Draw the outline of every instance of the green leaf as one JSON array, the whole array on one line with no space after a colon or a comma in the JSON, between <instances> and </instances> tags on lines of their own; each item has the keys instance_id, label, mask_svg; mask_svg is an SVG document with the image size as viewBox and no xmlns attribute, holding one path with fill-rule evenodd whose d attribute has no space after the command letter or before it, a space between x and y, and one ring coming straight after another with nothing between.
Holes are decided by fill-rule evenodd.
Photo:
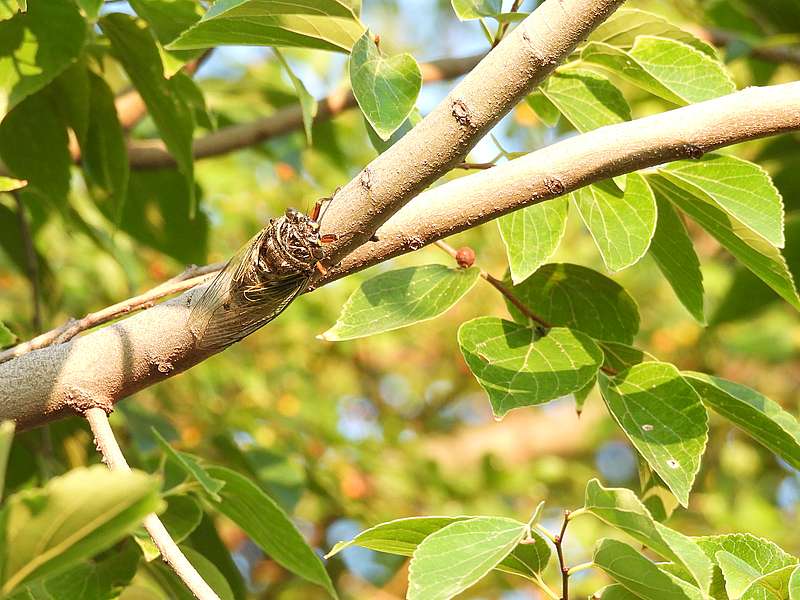
<instances>
[{"instance_id":1,"label":"green leaf","mask_svg":"<svg viewBox=\"0 0 800 600\"><path fill-rule=\"evenodd\" d=\"M530 328L494 317L479 317L461 325L458 332L459 345L469 368L489 396L495 417L500 418L512 409L544 403L582 389L595 377L602 362L603 353L593 340L581 332L559 327L552 328L544 335L540 335L536 328Z\"/></svg>"},{"instance_id":2,"label":"green leaf","mask_svg":"<svg viewBox=\"0 0 800 600\"><path fill-rule=\"evenodd\" d=\"M646 361L652 361L657 360L649 354L641 350L627 345L615 342L600 341L598 344L604 352L605 360L604 365L615 371L620 372Z\"/></svg>"},{"instance_id":3,"label":"green leaf","mask_svg":"<svg viewBox=\"0 0 800 600\"><path fill-rule=\"evenodd\" d=\"M776 600L786 600L788 597L791 583L790 579L796 567L791 565L761 576L754 580L741 596L741 600L761 600L765 597Z\"/></svg>"},{"instance_id":4,"label":"green leaf","mask_svg":"<svg viewBox=\"0 0 800 600\"><path fill-rule=\"evenodd\" d=\"M776 403L750 388L734 382L697 372L685 372L684 376L697 392L705 403L796 469L800 469L800 424L793 415L785 411Z\"/></svg>"},{"instance_id":5,"label":"green leaf","mask_svg":"<svg viewBox=\"0 0 800 600\"><path fill-rule=\"evenodd\" d=\"M167 504L165 511L161 513L160 519L174 541L179 544L188 537L199 524L203 516L203 512L198 502L188 495L173 495L166 498ZM160 556L160 551L145 530L141 528L134 535L134 539L141 549L145 559L149 562L154 560Z\"/></svg>"},{"instance_id":6,"label":"green leaf","mask_svg":"<svg viewBox=\"0 0 800 600\"><path fill-rule=\"evenodd\" d=\"M707 100L733 92L735 85L721 63L689 45L679 41L649 36L638 36L629 52L602 42L589 42L581 53L581 59L613 73L646 91L678 105L682 105Z\"/></svg>"},{"instance_id":7,"label":"green leaf","mask_svg":"<svg viewBox=\"0 0 800 600\"><path fill-rule=\"evenodd\" d=\"M612 271L622 270L636 263L647 251L655 231L657 210L654 195L647 182L640 174L632 173L627 176L626 190L622 192L613 182L608 180L582 188L571 194L574 200L582 219L590 232L608 269Z\"/></svg>"},{"instance_id":8,"label":"green leaf","mask_svg":"<svg viewBox=\"0 0 800 600\"><path fill-rule=\"evenodd\" d=\"M514 294L537 315L552 325L567 327L579 330L598 340L606 340L630 344L639 328L639 313L635 301L619 284L601 273L579 265L562 263L544 265L530 277L513 288ZM529 320L508 302L509 310L516 321L527 324Z\"/></svg>"},{"instance_id":9,"label":"green leaf","mask_svg":"<svg viewBox=\"0 0 800 600\"><path fill-rule=\"evenodd\" d=\"M202 466L197 458L190 454L174 450L154 426L151 430L152 434L169 459L183 471L193 480L216 502L221 502L219 491L224 487L224 481L216 479L209 475L206 469Z\"/></svg>"},{"instance_id":10,"label":"green leaf","mask_svg":"<svg viewBox=\"0 0 800 600\"><path fill-rule=\"evenodd\" d=\"M27 185L27 181L15 179L10 177L0 176L0 192L7 192L12 191L23 188ZM0 347L2 347L2 343L0 343Z\"/></svg>"},{"instance_id":11,"label":"green leaf","mask_svg":"<svg viewBox=\"0 0 800 600\"><path fill-rule=\"evenodd\" d=\"M736 556L726 551L718 551L715 555L715 560L723 575L725 582L725 589L728 596L739 599L754 580L759 577L758 571Z\"/></svg>"},{"instance_id":12,"label":"green leaf","mask_svg":"<svg viewBox=\"0 0 800 600\"><path fill-rule=\"evenodd\" d=\"M93 72L89 74L90 89L90 119L85 143L82 146L82 158L81 162L93 195L101 201L109 204L115 223L119 221L127 193L129 174L129 162L124 134L117 116L113 93L104 80Z\"/></svg>"},{"instance_id":13,"label":"green leaf","mask_svg":"<svg viewBox=\"0 0 800 600\"><path fill-rule=\"evenodd\" d=\"M399 519L380 524L362 532L351 540L338 542L324 558L330 558L348 547L355 545L382 552L404 556L412 556L415 550L429 535L453 523L477 518L468 516L448 517L427 516ZM531 543L520 544L504 559L497 565L496 569L508 573L530 578L534 576L545 568L551 556L550 548L546 540L535 531L531 531Z\"/></svg>"},{"instance_id":14,"label":"green leaf","mask_svg":"<svg viewBox=\"0 0 800 600\"><path fill-rule=\"evenodd\" d=\"M657 224L649 252L682 304L699 323L705 324L703 278L698 258L691 239L680 217L670 203L661 197L656 197L658 217Z\"/></svg>"},{"instance_id":15,"label":"green leaf","mask_svg":"<svg viewBox=\"0 0 800 600\"><path fill-rule=\"evenodd\" d=\"M626 49L632 48L637 38L642 35L673 39L691 46L712 58L717 58L717 53L715 49L692 34L680 28L658 15L637 9L623 9L618 10L607 20L602 23L590 34L588 41L595 41Z\"/></svg>"},{"instance_id":16,"label":"green leaf","mask_svg":"<svg viewBox=\"0 0 800 600\"><path fill-rule=\"evenodd\" d=\"M74 133L79 144L85 144L89 123L90 103L90 96L89 71L85 60L81 58L66 69L51 83L48 89L57 112L66 124Z\"/></svg>"},{"instance_id":17,"label":"green leaf","mask_svg":"<svg viewBox=\"0 0 800 600\"><path fill-rule=\"evenodd\" d=\"M594 596L600 600L641 600L641 597L628 591L626 588L619 584L612 584L596 592Z\"/></svg>"},{"instance_id":18,"label":"green leaf","mask_svg":"<svg viewBox=\"0 0 800 600\"><path fill-rule=\"evenodd\" d=\"M6 470L13 440L15 428L15 422L10 420L0 421L0 499L2 499L4 489ZM4 327L0 321L0 335L2 335L2 330ZM0 343L1 348L3 343Z\"/></svg>"},{"instance_id":19,"label":"green leaf","mask_svg":"<svg viewBox=\"0 0 800 600\"><path fill-rule=\"evenodd\" d=\"M555 127L559 120L561 112L538 88L526 97L527 104L532 108L543 124L549 127Z\"/></svg>"},{"instance_id":20,"label":"green leaf","mask_svg":"<svg viewBox=\"0 0 800 600\"><path fill-rule=\"evenodd\" d=\"M193 548L201 553L213 563L218 571L222 573L233 592L235 600L245 600L247 596L247 590L241 573L234 562L230 552L221 539L214 525L212 518L204 514L199 526L191 533L190 542Z\"/></svg>"},{"instance_id":21,"label":"green leaf","mask_svg":"<svg viewBox=\"0 0 800 600\"><path fill-rule=\"evenodd\" d=\"M626 533L664 558L673 561L686 569L701 590L708 592L712 578L712 562L692 539L655 521L648 510L632 491L621 488L605 488L594 478L587 485L585 497L585 509L606 523Z\"/></svg>"},{"instance_id":22,"label":"green leaf","mask_svg":"<svg viewBox=\"0 0 800 600\"><path fill-rule=\"evenodd\" d=\"M50 576L67 569L109 547L134 530L145 516L159 508L158 480L141 472L112 472L100 465L87 468L73 469L64 475L51 479L44 488L28 490L15 494L7 500L5 508L5 538L2 544L2 591L6 594L21 584L39 577Z\"/></svg>"},{"instance_id":23,"label":"green leaf","mask_svg":"<svg viewBox=\"0 0 800 600\"><path fill-rule=\"evenodd\" d=\"M66 571L50 577L37 579L30 584L17 589L8 600L117 600L123 590L135 575L140 558L140 554L135 545L126 541L120 550L116 550L111 554L99 561L84 562Z\"/></svg>"},{"instance_id":24,"label":"green leaf","mask_svg":"<svg viewBox=\"0 0 800 600\"><path fill-rule=\"evenodd\" d=\"M664 571L627 544L611 539L601 539L594 550L594 564L601 569L632 593L641 598L664 600L702 600L703 597L699 589Z\"/></svg>"},{"instance_id":25,"label":"green leaf","mask_svg":"<svg viewBox=\"0 0 800 600\"><path fill-rule=\"evenodd\" d=\"M502 217L497 221L501 236L506 249L511 277L514 284L521 283L536 271L551 257L558 247L566 229L568 210L568 198L561 197L532 205Z\"/></svg>"},{"instance_id":26,"label":"green leaf","mask_svg":"<svg viewBox=\"0 0 800 600\"><path fill-rule=\"evenodd\" d=\"M0 348L8 347L16 343L18 337L0 320Z\"/></svg>"},{"instance_id":27,"label":"green leaf","mask_svg":"<svg viewBox=\"0 0 800 600\"><path fill-rule=\"evenodd\" d=\"M203 14L201 5L194 0L130 0L130 4L139 16L146 20L155 33L159 42L165 46L179 37L181 33L188 29L200 20Z\"/></svg>"},{"instance_id":28,"label":"green leaf","mask_svg":"<svg viewBox=\"0 0 800 600\"><path fill-rule=\"evenodd\" d=\"M330 341L339 341L362 337L392 330L435 318L450 309L473 287L479 276L479 270L475 268L462 269L433 264L424 266L398 269L382 273L364 282L353 292L344 305L336 324L318 337Z\"/></svg>"},{"instance_id":29,"label":"green leaf","mask_svg":"<svg viewBox=\"0 0 800 600\"><path fill-rule=\"evenodd\" d=\"M27 191L33 190L49 201L52 206L64 210L70 185L70 167L72 162L68 148L68 135L64 124L61 120L49 95L42 91L27 98L16 106L0 124L0 157L14 176L28 181Z\"/></svg>"},{"instance_id":30,"label":"green leaf","mask_svg":"<svg viewBox=\"0 0 800 600\"><path fill-rule=\"evenodd\" d=\"M333 585L322 563L286 514L276 503L259 488L247 479L233 471L222 467L209 467L206 472L213 478L221 481L225 484L219 494L221 502L210 498L210 502L214 508L237 524L267 555L289 571L324 588L332 598L338 598Z\"/></svg>"},{"instance_id":31,"label":"green leaf","mask_svg":"<svg viewBox=\"0 0 800 600\"><path fill-rule=\"evenodd\" d=\"M178 168L186 178L190 196L189 217L195 216L196 206L194 194L192 140L194 125L192 111L174 83L165 78L162 63L155 43L149 30L130 16L116 13L108 15L100 19L101 28L111 42L115 54L122 64L131 81L141 96L167 148L177 162Z\"/></svg>"},{"instance_id":32,"label":"green leaf","mask_svg":"<svg viewBox=\"0 0 800 600\"><path fill-rule=\"evenodd\" d=\"M674 162L658 169L660 173L678 186L699 197L703 197L705 201L715 203L729 214L777 247L783 247L785 242L783 220L784 215L782 198L764 169L753 163L731 156L711 154L699 160Z\"/></svg>"},{"instance_id":33,"label":"green leaf","mask_svg":"<svg viewBox=\"0 0 800 600\"><path fill-rule=\"evenodd\" d=\"M381 139L386 140L398 129L409 116L415 105L422 83L422 76L419 66L413 56L407 53L386 57L382 56L368 29L356 42L353 46L349 64L349 76L354 95L365 117Z\"/></svg>"},{"instance_id":34,"label":"green leaf","mask_svg":"<svg viewBox=\"0 0 800 600\"><path fill-rule=\"evenodd\" d=\"M426 537L414 552L409 568L407 600L448 600L475 584L499 564L523 539L527 530L526 524L511 519L496 517L478 517L450 524Z\"/></svg>"},{"instance_id":35,"label":"green leaf","mask_svg":"<svg viewBox=\"0 0 800 600\"><path fill-rule=\"evenodd\" d=\"M77 0L77 4L81 9L88 19L95 21L99 13L100 8L102 5L104 0Z\"/></svg>"},{"instance_id":36,"label":"green leaf","mask_svg":"<svg viewBox=\"0 0 800 600\"><path fill-rule=\"evenodd\" d=\"M32 3L30 9L7 20L0 21L0 40L4 40L0 48L0 120L20 102L46 85L78 58L83 47L87 32L87 25L77 8L71 0L46 0Z\"/></svg>"},{"instance_id":37,"label":"green leaf","mask_svg":"<svg viewBox=\"0 0 800 600\"><path fill-rule=\"evenodd\" d=\"M734 566L738 565L741 572L742 565L746 565L745 573L737 572L738 577L744 577L751 568L757 576L767 575L798 563L798 559L788 554L775 544L747 533L736 533L714 536L699 537L694 538L703 551L716 563L713 589L719 589L723 581L723 577L717 557L723 552L725 557L723 560L730 578ZM759 600L767 600L768 596L762 594ZM739 560L735 564L731 556Z\"/></svg>"},{"instance_id":38,"label":"green leaf","mask_svg":"<svg viewBox=\"0 0 800 600\"><path fill-rule=\"evenodd\" d=\"M274 51L291 81L297 95L299 103L301 107L303 123L307 141L310 146L312 143L312 132L313 120L317 113L318 106L316 100L308 91L303 83L295 74L281 52L274 48Z\"/></svg>"},{"instance_id":39,"label":"green leaf","mask_svg":"<svg viewBox=\"0 0 800 600\"><path fill-rule=\"evenodd\" d=\"M800 600L800 567L796 567L792 573L790 577L789 588L789 600Z\"/></svg>"},{"instance_id":40,"label":"green leaf","mask_svg":"<svg viewBox=\"0 0 800 600\"><path fill-rule=\"evenodd\" d=\"M794 307L800 311L800 301L785 260L774 246L729 214L717 207L715 203L707 202L703 196L697 196L673 184L662 176L651 175L647 178L657 195L666 199L686 213L714 237L740 261Z\"/></svg>"},{"instance_id":41,"label":"green leaf","mask_svg":"<svg viewBox=\"0 0 800 600\"><path fill-rule=\"evenodd\" d=\"M485 17L495 17L502 11L502 0L451 0L452 7L459 20L463 21L477 19Z\"/></svg>"},{"instance_id":42,"label":"green leaf","mask_svg":"<svg viewBox=\"0 0 800 600\"><path fill-rule=\"evenodd\" d=\"M272 0L218 0L199 21L168 46L168 49L189 49L213 47L219 45L247 45L314 48L348 53L364 30L351 3L341 0L298 0L290 4Z\"/></svg>"},{"instance_id":43,"label":"green leaf","mask_svg":"<svg viewBox=\"0 0 800 600\"><path fill-rule=\"evenodd\" d=\"M203 555L192 548L185 546L181 546L182 551L201 576L217 594L221 600L234 600L235 596L227 580L214 563Z\"/></svg>"},{"instance_id":44,"label":"green leaf","mask_svg":"<svg viewBox=\"0 0 800 600\"><path fill-rule=\"evenodd\" d=\"M700 465L700 460L707 442L708 416L699 396L673 365L659 362L646 362L635 366L612 379L602 375L599 382L602 394L611 414L646 461L664 481L683 506L687 506L689 494Z\"/></svg>"},{"instance_id":45,"label":"green leaf","mask_svg":"<svg viewBox=\"0 0 800 600\"><path fill-rule=\"evenodd\" d=\"M539 90L579 132L586 132L607 125L620 123L631 119L630 107L621 92L605 77L583 69L572 68L556 72L548 78Z\"/></svg>"}]
</instances>

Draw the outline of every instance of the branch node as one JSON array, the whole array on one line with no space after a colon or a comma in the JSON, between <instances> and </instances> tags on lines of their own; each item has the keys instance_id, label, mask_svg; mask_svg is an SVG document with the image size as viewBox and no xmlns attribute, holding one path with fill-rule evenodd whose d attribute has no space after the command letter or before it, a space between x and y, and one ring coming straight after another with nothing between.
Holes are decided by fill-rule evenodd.
<instances>
[{"instance_id":1,"label":"branch node","mask_svg":"<svg viewBox=\"0 0 800 600\"><path fill-rule=\"evenodd\" d=\"M114 408L111 400L105 397L99 397L84 390L78 387L70 386L64 394L65 397L64 406L82 415L91 409L96 408L102 409L108 416L112 413Z\"/></svg>"},{"instance_id":2,"label":"branch node","mask_svg":"<svg viewBox=\"0 0 800 600\"><path fill-rule=\"evenodd\" d=\"M413 235L408 237L406 242L407 246L410 250L418 250L423 247L424 247L425 243L421 236Z\"/></svg>"},{"instance_id":3,"label":"branch node","mask_svg":"<svg viewBox=\"0 0 800 600\"><path fill-rule=\"evenodd\" d=\"M360 185L366 190L370 190L372 186L372 176L371 171L368 167L363 170L359 178Z\"/></svg>"},{"instance_id":4,"label":"branch node","mask_svg":"<svg viewBox=\"0 0 800 600\"><path fill-rule=\"evenodd\" d=\"M455 99L452 103L452 113L459 125L464 126L469 126L471 122L471 114L469 109L464 101L460 99Z\"/></svg>"},{"instance_id":5,"label":"branch node","mask_svg":"<svg viewBox=\"0 0 800 600\"><path fill-rule=\"evenodd\" d=\"M557 196L563 194L566 188L563 182L559 178L552 176L546 176L543 182L548 191L552 194Z\"/></svg>"},{"instance_id":6,"label":"branch node","mask_svg":"<svg viewBox=\"0 0 800 600\"><path fill-rule=\"evenodd\" d=\"M686 154L689 158L697 160L703 157L705 152L702 148L694 144L686 143L688 144L684 144L683 149Z\"/></svg>"}]
</instances>

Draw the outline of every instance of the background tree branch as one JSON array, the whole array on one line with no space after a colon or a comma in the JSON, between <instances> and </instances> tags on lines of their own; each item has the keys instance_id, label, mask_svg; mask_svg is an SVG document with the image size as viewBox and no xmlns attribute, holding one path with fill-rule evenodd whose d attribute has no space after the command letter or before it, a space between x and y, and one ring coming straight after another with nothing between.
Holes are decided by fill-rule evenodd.
<instances>
[{"instance_id":1,"label":"background tree branch","mask_svg":"<svg viewBox=\"0 0 800 600\"><path fill-rule=\"evenodd\" d=\"M523 207L568 193L592 182L670 161L691 157L721 147L800 128L800 82L759 88L750 88L731 95L576 136L497 167L452 181L422 194L379 229L379 241L363 245L344 260L318 286ZM65 343L34 351L0 365L0 418L15 419L21 427L28 427L103 403L107 407L121 399L204 360L209 355L195 349L193 333L186 326L187 311L197 288L120 322Z\"/></svg>"}]
</instances>

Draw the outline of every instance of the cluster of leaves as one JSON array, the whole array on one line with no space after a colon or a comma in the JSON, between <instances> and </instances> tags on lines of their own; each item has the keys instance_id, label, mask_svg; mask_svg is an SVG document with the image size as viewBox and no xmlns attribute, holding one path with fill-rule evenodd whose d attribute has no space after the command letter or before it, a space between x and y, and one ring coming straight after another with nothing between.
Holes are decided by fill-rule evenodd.
<instances>
[{"instance_id":1,"label":"cluster of leaves","mask_svg":"<svg viewBox=\"0 0 800 600\"><path fill-rule=\"evenodd\" d=\"M423 517L394 520L363 531L351 540L337 544L328 556L355 545L386 553L412 557L409 572L409 599L447 600L469 588L494 569L530 580L550 598L560 598L543 582L540 574L553 556L547 539L560 546L568 524L581 515L591 515L644 546L655 561L632 545L616 539L604 538L596 541L592 564L606 573L617 582L598 591L592 598L623 600L662 598L689 600L735 598L745 600L786 598L794 600L800 596L800 559L788 554L775 544L749 534L730 534L700 537L685 536L655 519L644 503L631 491L623 488L607 488L594 479L587 483L584 506L567 514L561 533L555 535L539 523L543 502L528 523L497 517Z\"/></svg>"}]
</instances>

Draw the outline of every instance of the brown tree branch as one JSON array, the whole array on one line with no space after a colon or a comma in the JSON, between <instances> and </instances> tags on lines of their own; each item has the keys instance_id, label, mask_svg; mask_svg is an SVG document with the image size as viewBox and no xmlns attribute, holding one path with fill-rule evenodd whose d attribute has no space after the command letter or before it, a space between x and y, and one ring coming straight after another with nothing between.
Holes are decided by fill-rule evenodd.
<instances>
[{"instance_id":1,"label":"brown tree branch","mask_svg":"<svg viewBox=\"0 0 800 600\"><path fill-rule=\"evenodd\" d=\"M66 323L59 327L44 333L26 342L17 345L4 351L0 351L0 364L34 350L54 344L67 342L82 332L139 310L150 308L156 301L192 288L206 280L210 275L219 271L223 267L223 262L199 267L190 267L179 275L140 295L125 300L95 312L89 313L80 319L71 319Z\"/></svg>"},{"instance_id":2,"label":"brown tree branch","mask_svg":"<svg viewBox=\"0 0 800 600\"><path fill-rule=\"evenodd\" d=\"M175 542L156 514L152 513L145 517L143 524L159 551L163 559L181 579L192 593L199 600L220 600L218 596L191 564ZM131 470L121 451L110 425L106 411L102 408L94 407L85 411L84 415L90 425L98 451L102 454L103 460L110 470L127 472Z\"/></svg>"},{"instance_id":3,"label":"brown tree branch","mask_svg":"<svg viewBox=\"0 0 800 600\"><path fill-rule=\"evenodd\" d=\"M800 82L760 88L752 88L720 98L579 135L496 167L452 181L419 195L379 230L379 241L365 244L332 269L320 285L516 210L569 192L593 182L752 139L800 129ZM0 365L0 418L13 419L23 428L95 406L98 398L110 404L203 360L208 356L195 348L193 333L186 326L188 308L197 288L113 325L65 343L38 350Z\"/></svg>"}]
</instances>

